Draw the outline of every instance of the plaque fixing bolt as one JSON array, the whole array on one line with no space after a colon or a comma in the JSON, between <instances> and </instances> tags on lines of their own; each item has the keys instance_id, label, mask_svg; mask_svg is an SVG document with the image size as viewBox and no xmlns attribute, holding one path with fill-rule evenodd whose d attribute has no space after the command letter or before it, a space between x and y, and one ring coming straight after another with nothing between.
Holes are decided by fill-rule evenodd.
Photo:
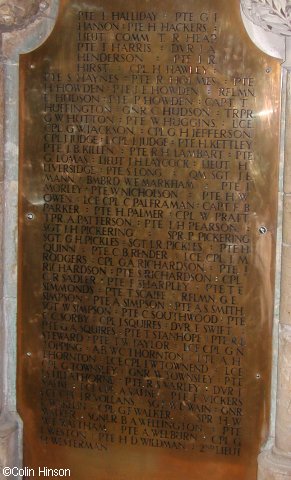
<instances>
[{"instance_id":1,"label":"plaque fixing bolt","mask_svg":"<svg viewBox=\"0 0 291 480\"><path fill-rule=\"evenodd\" d=\"M27 352L26 355L29 357L32 355L31 352Z\"/></svg>"},{"instance_id":2,"label":"plaque fixing bolt","mask_svg":"<svg viewBox=\"0 0 291 480\"><path fill-rule=\"evenodd\" d=\"M265 226L261 226L259 229L259 232L262 234L266 234L267 232L267 228Z\"/></svg>"},{"instance_id":3,"label":"plaque fixing bolt","mask_svg":"<svg viewBox=\"0 0 291 480\"><path fill-rule=\"evenodd\" d=\"M29 220L33 220L35 217L33 213L32 212L28 212L26 215L26 218Z\"/></svg>"},{"instance_id":4,"label":"plaque fixing bolt","mask_svg":"<svg viewBox=\"0 0 291 480\"><path fill-rule=\"evenodd\" d=\"M258 372L256 375L257 380L258 379L262 378L261 377L261 376Z\"/></svg>"},{"instance_id":5,"label":"plaque fixing bolt","mask_svg":"<svg viewBox=\"0 0 291 480\"><path fill-rule=\"evenodd\" d=\"M271 73L272 72L272 68L271 67L267 67L266 69L266 73Z\"/></svg>"}]
</instances>

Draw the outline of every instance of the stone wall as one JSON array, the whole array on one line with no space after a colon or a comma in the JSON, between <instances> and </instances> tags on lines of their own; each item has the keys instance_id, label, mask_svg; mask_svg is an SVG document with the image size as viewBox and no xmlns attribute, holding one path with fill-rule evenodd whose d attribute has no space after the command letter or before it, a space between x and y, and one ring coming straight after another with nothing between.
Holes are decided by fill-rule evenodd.
<instances>
[{"instance_id":1,"label":"stone wall","mask_svg":"<svg viewBox=\"0 0 291 480\"><path fill-rule=\"evenodd\" d=\"M57 1L31 0L0 0L0 32L1 36L0 79L0 113L1 117L0 138L0 232L0 325L1 329L0 346L0 466L20 466L22 461L22 429L21 420L16 413L16 335L17 261L17 212L18 190L18 89L19 55L35 48L41 44L50 33L54 25L58 6ZM0 479L6 478L0 468Z\"/></svg>"}]
</instances>

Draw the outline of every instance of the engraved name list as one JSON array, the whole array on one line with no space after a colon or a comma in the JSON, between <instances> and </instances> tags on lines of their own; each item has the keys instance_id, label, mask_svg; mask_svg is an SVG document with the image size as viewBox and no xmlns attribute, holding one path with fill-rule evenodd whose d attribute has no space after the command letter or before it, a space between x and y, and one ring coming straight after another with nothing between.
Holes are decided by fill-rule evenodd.
<instances>
[{"instance_id":1,"label":"engraved name list","mask_svg":"<svg viewBox=\"0 0 291 480\"><path fill-rule=\"evenodd\" d=\"M189 452L194 457L235 462L257 448L263 436L260 432L262 392L269 385L269 374L258 343L262 310L258 300L262 267L254 258L261 251L257 245L272 244L267 212L275 209L260 199L264 190L261 178L273 183L277 166L263 166L258 177L258 145L264 126L261 113L260 89L270 90L272 72L262 66L257 73L248 66L239 70L240 60L226 42L228 38L222 26L223 13L209 1L205 7L199 1L196 8L182 8L174 1L166 13L149 2L146 9L120 8L120 4L89 9L72 7L70 45L60 46L54 61L45 57L40 70L31 59L26 62L40 86L39 97L41 116L39 121L38 166L29 165L40 179L39 204L30 209L24 202L24 231L30 231L39 218L39 287L36 303L41 311L38 328L41 336L41 353L39 373L39 437L43 445L96 451L99 456L116 448L167 450L173 455ZM265 328L265 348L270 344L270 328Z\"/></svg>"}]
</instances>

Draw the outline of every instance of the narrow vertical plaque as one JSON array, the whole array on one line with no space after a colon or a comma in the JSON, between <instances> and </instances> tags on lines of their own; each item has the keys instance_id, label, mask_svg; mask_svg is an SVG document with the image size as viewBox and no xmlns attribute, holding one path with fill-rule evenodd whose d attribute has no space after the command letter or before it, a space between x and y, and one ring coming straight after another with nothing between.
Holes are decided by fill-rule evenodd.
<instances>
[{"instance_id":1,"label":"narrow vertical plaque","mask_svg":"<svg viewBox=\"0 0 291 480\"><path fill-rule=\"evenodd\" d=\"M152 1L61 1L57 24L46 44L21 58L20 151L18 408L24 423L24 462L37 475L55 476L46 469L70 469L73 480L136 480L195 478L199 480L255 480L257 455L267 436L270 396L271 346L277 197L280 64L256 49L242 27L238 0Z\"/></svg>"}]
</instances>

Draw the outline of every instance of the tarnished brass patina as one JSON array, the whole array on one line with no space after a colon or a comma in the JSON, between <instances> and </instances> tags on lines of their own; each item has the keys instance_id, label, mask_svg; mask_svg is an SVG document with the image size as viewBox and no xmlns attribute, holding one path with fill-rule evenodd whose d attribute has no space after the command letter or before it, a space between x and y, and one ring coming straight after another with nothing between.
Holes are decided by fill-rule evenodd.
<instances>
[{"instance_id":1,"label":"tarnished brass patina","mask_svg":"<svg viewBox=\"0 0 291 480\"><path fill-rule=\"evenodd\" d=\"M238 0L152 1L61 0L58 21L49 39L38 49L21 57L20 98L19 291L18 342L18 409L24 424L24 463L27 468L70 468L73 480L165 480L187 478L198 480L255 480L258 453L267 436L269 426L271 350L278 169L280 63L262 53L252 44L242 25Z\"/></svg>"}]
</instances>

